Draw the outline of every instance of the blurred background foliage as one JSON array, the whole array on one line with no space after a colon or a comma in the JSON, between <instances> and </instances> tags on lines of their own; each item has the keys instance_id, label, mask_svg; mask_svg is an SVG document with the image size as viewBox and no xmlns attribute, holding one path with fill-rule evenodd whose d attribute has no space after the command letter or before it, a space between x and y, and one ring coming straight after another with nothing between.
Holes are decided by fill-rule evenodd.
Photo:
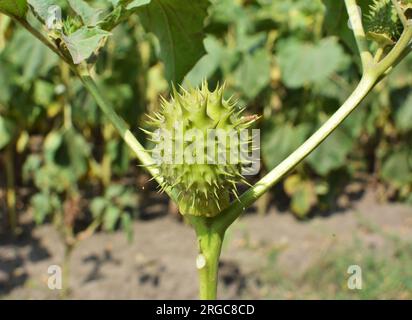
<instances>
[{"instance_id":1,"label":"blurred background foliage","mask_svg":"<svg viewBox=\"0 0 412 320\"><path fill-rule=\"evenodd\" d=\"M138 206L143 190L138 181L145 175L126 146L75 77L48 49L4 15L0 15L0 187L9 190L5 194L8 215L3 217L4 222L16 227L16 209L31 209L37 224L56 216L51 213L60 212L58 225L75 228L74 222L89 215L97 219L108 232L120 225L127 231ZM336 110L354 89L361 75L358 58L346 17L337 16L325 9L326 0L213 0L206 23L205 54L185 77L182 85L199 85L206 77L211 87L226 81L228 93L234 95L249 113L262 114L262 174L276 166L297 147ZM389 78L381 83L354 114L278 187L260 201L259 210L265 213L270 199L283 208L287 206L297 217L304 218L314 212L335 210L349 205L350 198L371 185L377 189L379 200L394 200L412 203L412 81L410 57L395 69ZM169 87L164 66L161 60L158 40L151 34L145 33L138 16L134 15L115 29L97 63L96 70L100 84L107 96L142 141L146 138L139 130L146 112L158 108L160 95L168 97ZM94 6L108 7L111 1L90 1Z\"/></svg>"}]
</instances>

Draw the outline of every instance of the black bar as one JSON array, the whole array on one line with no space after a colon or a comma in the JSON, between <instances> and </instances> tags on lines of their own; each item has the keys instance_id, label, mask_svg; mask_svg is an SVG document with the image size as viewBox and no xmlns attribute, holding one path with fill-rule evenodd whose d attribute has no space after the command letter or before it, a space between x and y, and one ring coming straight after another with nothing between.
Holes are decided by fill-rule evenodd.
<instances>
[{"instance_id":1,"label":"black bar","mask_svg":"<svg viewBox=\"0 0 412 320\"><path fill-rule=\"evenodd\" d=\"M128 301L119 300L101 301L79 301L75 300L39 301L29 300L25 301L9 300L2 300L0 304L0 314L6 319L8 314L14 318L27 315L31 317L36 316L47 318L72 317L76 319L90 317L96 318L102 316L106 318L123 319L127 318L134 319L281 319L302 316L312 316L319 318L331 319L337 316L349 319L357 319L361 316L371 317L375 315L379 316L401 314L403 310L408 315L412 305L412 301L298 301L264 300L260 301L240 300L204 301L188 300L160 300L154 301L150 300Z\"/></svg>"}]
</instances>

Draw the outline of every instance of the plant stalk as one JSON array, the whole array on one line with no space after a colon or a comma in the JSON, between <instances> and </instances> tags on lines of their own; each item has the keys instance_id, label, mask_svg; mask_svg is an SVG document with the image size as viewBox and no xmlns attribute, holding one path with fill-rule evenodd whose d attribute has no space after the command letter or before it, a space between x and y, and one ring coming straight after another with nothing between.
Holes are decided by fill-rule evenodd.
<instances>
[{"instance_id":1,"label":"plant stalk","mask_svg":"<svg viewBox=\"0 0 412 320\"><path fill-rule=\"evenodd\" d=\"M362 21L362 15L356 0L344 0L347 10L355 38L357 46L358 47L362 63L363 70L365 71L369 65L373 62L373 57L369 50L365 32Z\"/></svg>"},{"instance_id":2,"label":"plant stalk","mask_svg":"<svg viewBox=\"0 0 412 320\"><path fill-rule=\"evenodd\" d=\"M298 164L304 159L324 141L349 115L362 101L372 89L377 81L377 77L371 73L367 73L362 79L355 90L341 107L308 139L297 149L276 167L236 200L232 204L213 220L213 228L220 232L224 232L237 218L245 209L251 205Z\"/></svg>"},{"instance_id":3,"label":"plant stalk","mask_svg":"<svg viewBox=\"0 0 412 320\"><path fill-rule=\"evenodd\" d=\"M163 183L163 179L159 174L158 169L153 166L154 162L149 154L132 133L124 120L116 113L111 105L103 95L101 91L90 75L91 74L82 74L78 72L78 76L83 83L85 87L95 100L98 105L113 125L126 143L133 151L142 164L161 186ZM176 194L169 188L165 188L165 192L174 200L176 200Z\"/></svg>"},{"instance_id":4,"label":"plant stalk","mask_svg":"<svg viewBox=\"0 0 412 320\"><path fill-rule=\"evenodd\" d=\"M64 253L62 269L62 282L61 299L65 299L69 296L70 292L70 265L72 253L74 249L74 245L66 242L65 245L64 249Z\"/></svg>"},{"instance_id":5,"label":"plant stalk","mask_svg":"<svg viewBox=\"0 0 412 320\"><path fill-rule=\"evenodd\" d=\"M15 182L14 151L14 143L10 143L5 150L5 168L7 189L6 194L7 205L9 226L12 234L17 235L17 229L18 221L16 207L16 193Z\"/></svg>"},{"instance_id":6,"label":"plant stalk","mask_svg":"<svg viewBox=\"0 0 412 320\"><path fill-rule=\"evenodd\" d=\"M412 31L412 21L408 21L408 26L404 30L400 38L394 47L380 62L376 63L372 62L365 66L363 75L357 87L342 106L307 140L297 149L282 162L236 200L218 216L213 219L212 228L220 232L224 232L240 215L243 212L291 170L304 159L338 127L363 100L379 81L383 79L388 73L396 65L411 51Z\"/></svg>"},{"instance_id":7,"label":"plant stalk","mask_svg":"<svg viewBox=\"0 0 412 320\"><path fill-rule=\"evenodd\" d=\"M224 237L224 233L218 232L212 229L207 225L210 221L206 218L203 218L191 216L190 220L195 229L198 241L199 249L199 254L196 260L196 265L198 270L199 280L199 295L201 300L215 300L217 296L218 275L219 261Z\"/></svg>"}]
</instances>

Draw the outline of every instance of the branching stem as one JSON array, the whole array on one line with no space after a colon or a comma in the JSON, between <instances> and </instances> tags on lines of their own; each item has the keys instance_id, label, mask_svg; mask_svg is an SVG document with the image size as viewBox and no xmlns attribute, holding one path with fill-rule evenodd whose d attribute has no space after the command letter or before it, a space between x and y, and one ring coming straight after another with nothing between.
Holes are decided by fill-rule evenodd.
<instances>
[{"instance_id":1,"label":"branching stem","mask_svg":"<svg viewBox=\"0 0 412 320\"><path fill-rule=\"evenodd\" d=\"M369 65L373 62L373 57L369 50L365 32L362 21L362 15L357 4L356 0L345 0L345 3L353 31L359 51L362 63L363 70L367 69Z\"/></svg>"},{"instance_id":2,"label":"branching stem","mask_svg":"<svg viewBox=\"0 0 412 320\"><path fill-rule=\"evenodd\" d=\"M252 204L269 189L280 180L291 170L304 159L338 127L346 118L361 102L371 90L374 86L376 82L376 76L365 75L361 80L358 86L347 100L331 117L328 121L297 149L289 156L252 187L241 196L239 200L235 200L230 206L214 219L213 224L213 228L221 232L230 226L244 210Z\"/></svg>"},{"instance_id":3,"label":"branching stem","mask_svg":"<svg viewBox=\"0 0 412 320\"><path fill-rule=\"evenodd\" d=\"M410 45L412 37L412 25L410 22L409 25L403 32L395 47L378 63L371 62L366 68L363 76L357 87L346 101L329 119L326 123L281 163L241 196L239 200L235 200L231 205L215 218L213 219L211 228L223 233L238 217L241 213L287 174L291 170L304 159L339 126L362 101L372 89L378 81L385 77L390 69L395 65L411 50Z\"/></svg>"},{"instance_id":4,"label":"branching stem","mask_svg":"<svg viewBox=\"0 0 412 320\"><path fill-rule=\"evenodd\" d=\"M375 61L369 50L362 22L362 18L356 0L344 0L359 50L363 68L363 75L357 87L344 104L306 141L281 163L241 196L239 200L234 201L231 205L214 218L188 217L196 232L199 244L198 266L200 282L200 298L205 299L216 299L218 263L225 231L243 212L312 152L347 118L352 111L356 109L378 81L385 77L390 70L403 59L405 55L411 51L412 27L412 21L403 21L405 28L400 39L392 50L380 61L379 56ZM52 43L41 33L34 29L25 20L17 19L23 26L64 60L82 81L85 87L93 97L98 105L112 123L123 139L134 152L140 161L156 179L159 184L164 183L157 170L152 166L153 162L152 158L132 133L124 120L118 116L93 79L87 69L76 66ZM117 25L120 21L108 20L108 28ZM167 189L166 191L172 199L176 199L173 190Z\"/></svg>"}]
</instances>

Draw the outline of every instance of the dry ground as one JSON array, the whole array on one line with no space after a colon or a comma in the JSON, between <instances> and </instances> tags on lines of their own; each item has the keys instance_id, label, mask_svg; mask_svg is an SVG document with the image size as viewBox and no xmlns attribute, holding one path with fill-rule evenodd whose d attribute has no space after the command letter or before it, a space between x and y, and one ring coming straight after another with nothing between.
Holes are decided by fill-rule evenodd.
<instances>
[{"instance_id":1,"label":"dry ground","mask_svg":"<svg viewBox=\"0 0 412 320\"><path fill-rule=\"evenodd\" d=\"M352 209L302 222L295 219L291 214L280 213L273 209L265 216L250 214L243 216L228 232L222 255L219 298L266 298L271 297L292 298L299 297L299 287L292 287L287 290L276 287L276 283L266 283L264 274L272 273L294 278L331 256L339 248L354 248L353 255L362 254L353 243L357 241L383 255L391 250L391 236L412 242L412 207L395 204L378 204L373 194L367 193L361 200L353 204ZM70 283L72 288L70 298L79 299L195 299L197 295L197 276L195 267L196 243L192 229L170 216L134 222L134 239L132 243L128 243L124 234L118 232L111 234L99 233L81 243L75 250L72 258ZM58 237L52 226L47 225L35 228L32 234L26 232L17 242L0 234L0 297L8 299L43 299L58 298L60 294L47 288L47 270L50 265L59 265L62 259L63 249ZM271 259L275 259L274 263L270 264Z\"/></svg>"}]
</instances>

